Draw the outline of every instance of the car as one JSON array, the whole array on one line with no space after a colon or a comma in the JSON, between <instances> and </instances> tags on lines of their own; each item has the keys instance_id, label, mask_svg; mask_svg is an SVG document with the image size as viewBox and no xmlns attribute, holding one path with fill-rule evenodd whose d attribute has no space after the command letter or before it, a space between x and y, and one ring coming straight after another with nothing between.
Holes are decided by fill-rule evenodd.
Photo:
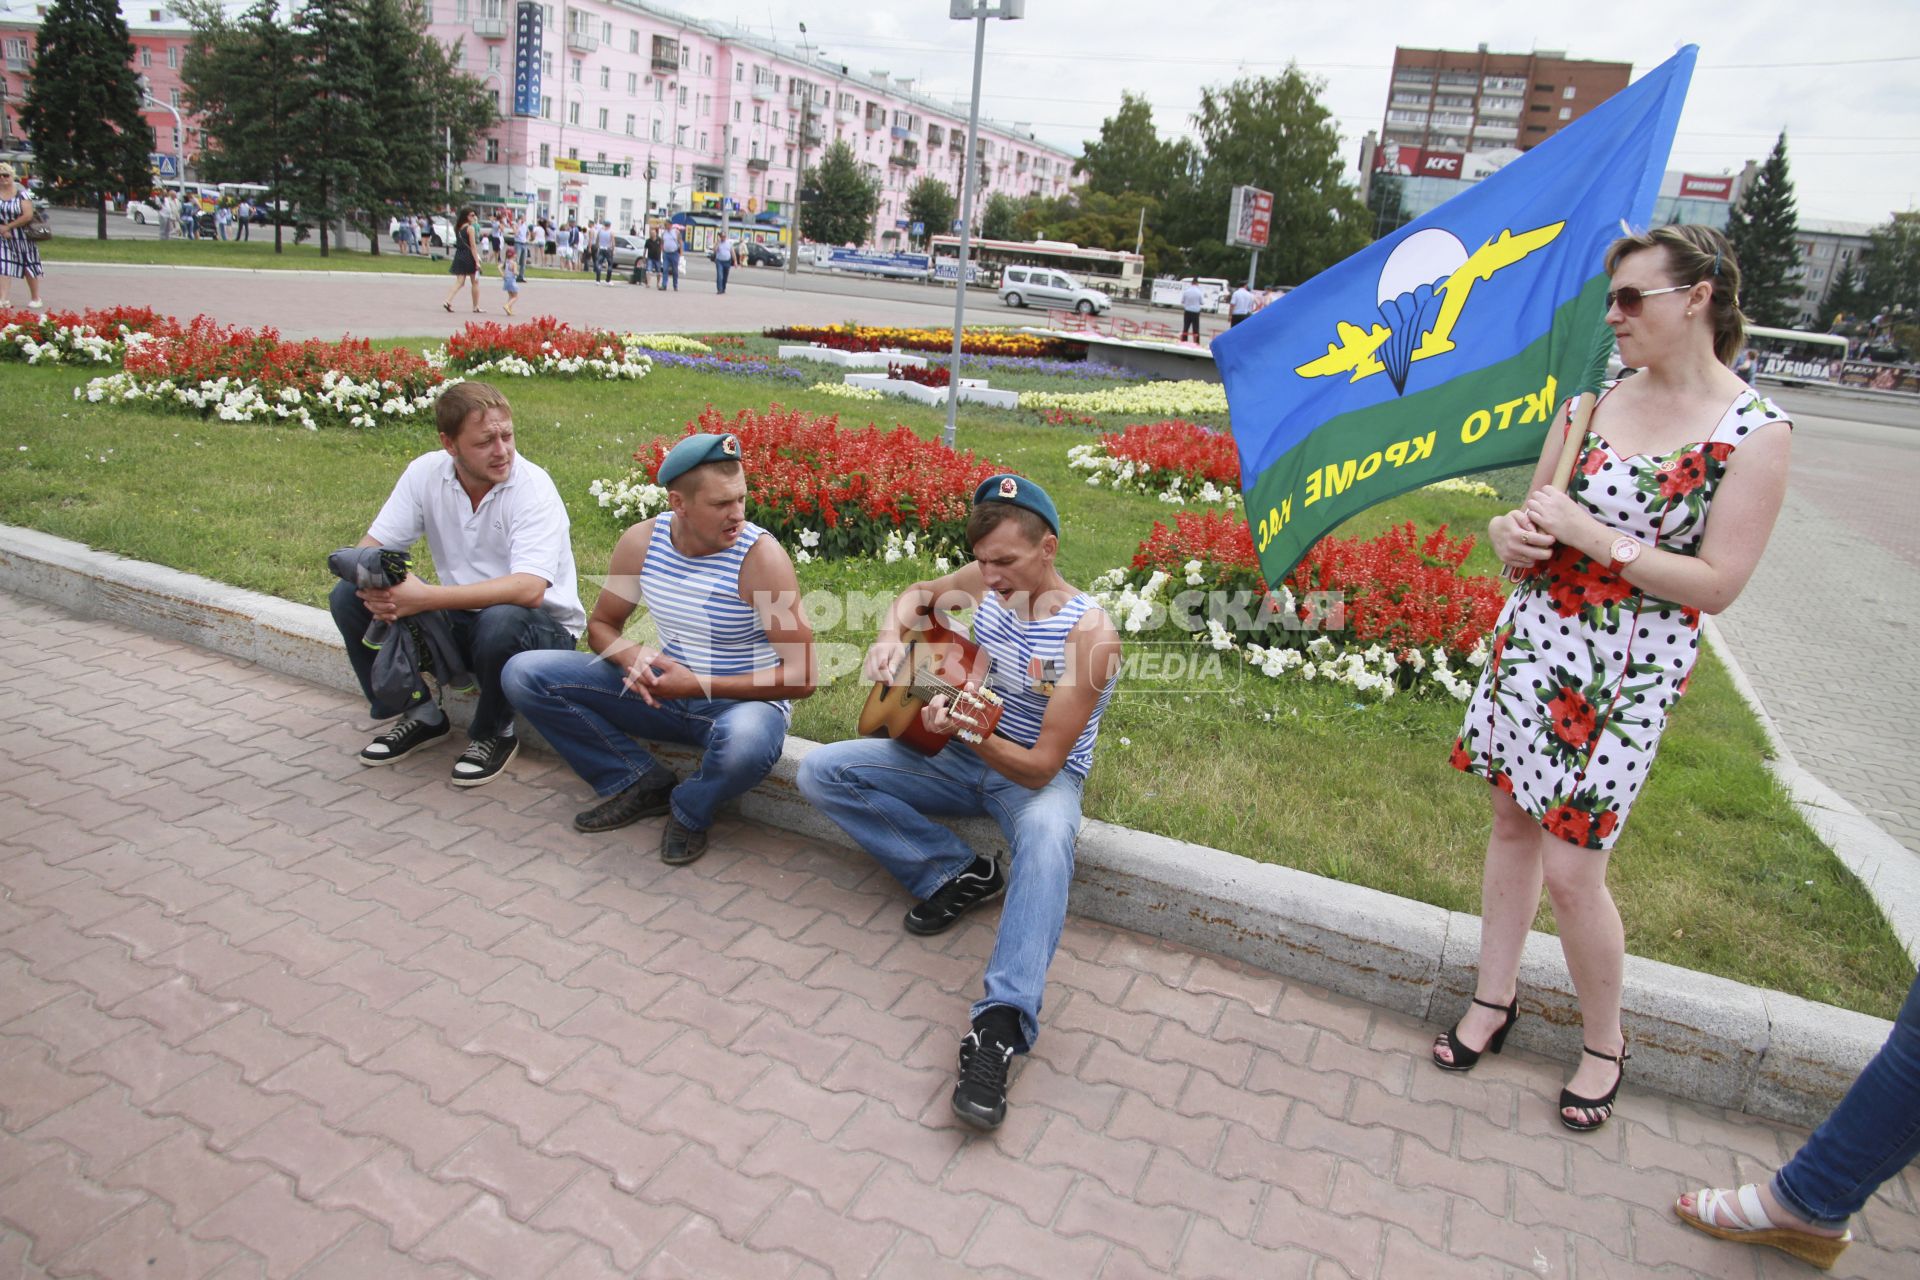
<instances>
[{"instance_id":1,"label":"car","mask_svg":"<svg viewBox=\"0 0 1920 1280\"><path fill-rule=\"evenodd\" d=\"M1086 287L1063 272L1046 267L1028 266L1010 266L1005 269L998 295L1001 302L1010 307L1042 306L1069 309L1085 314L1104 314L1112 308L1112 300L1107 294Z\"/></svg>"},{"instance_id":2,"label":"car","mask_svg":"<svg viewBox=\"0 0 1920 1280\"><path fill-rule=\"evenodd\" d=\"M746 246L745 263L750 266L767 265L777 267L784 267L786 263L785 253L779 245L765 243L758 241L749 241Z\"/></svg>"},{"instance_id":3,"label":"car","mask_svg":"<svg viewBox=\"0 0 1920 1280\"><path fill-rule=\"evenodd\" d=\"M621 233L615 233L612 255L613 266L618 269L630 269L638 262L645 259L645 246L643 237L636 237Z\"/></svg>"},{"instance_id":4,"label":"car","mask_svg":"<svg viewBox=\"0 0 1920 1280\"><path fill-rule=\"evenodd\" d=\"M431 246L443 248L451 244L453 239L452 222L442 215L430 215L429 220L429 228L428 241ZM390 220L389 235L397 240L401 219L396 216ZM266 219L266 210L257 207L255 221L264 223Z\"/></svg>"},{"instance_id":5,"label":"car","mask_svg":"<svg viewBox=\"0 0 1920 1280\"><path fill-rule=\"evenodd\" d=\"M157 224L162 217L157 200L133 200L128 203L125 215L137 225Z\"/></svg>"}]
</instances>

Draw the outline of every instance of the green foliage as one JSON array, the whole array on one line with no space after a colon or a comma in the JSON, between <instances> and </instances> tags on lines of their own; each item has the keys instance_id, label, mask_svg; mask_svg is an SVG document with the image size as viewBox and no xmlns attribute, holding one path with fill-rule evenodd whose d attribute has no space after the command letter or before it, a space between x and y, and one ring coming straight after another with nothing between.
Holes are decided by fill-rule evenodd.
<instances>
[{"instance_id":1,"label":"green foliage","mask_svg":"<svg viewBox=\"0 0 1920 1280\"><path fill-rule=\"evenodd\" d=\"M133 66L134 50L117 0L52 0L41 19L35 66L21 110L21 123L34 146L36 169L56 192L86 196L98 209L97 237L106 239L105 195L114 191L145 192L153 186L149 155L154 150L154 134L141 113L142 95Z\"/></svg>"},{"instance_id":2,"label":"green foliage","mask_svg":"<svg viewBox=\"0 0 1920 1280\"><path fill-rule=\"evenodd\" d=\"M1836 272L1821 305L1820 312L1816 319L1816 324L1831 324L1841 315L1856 319L1866 306L1865 297L1853 262L1847 261Z\"/></svg>"},{"instance_id":3,"label":"green foliage","mask_svg":"<svg viewBox=\"0 0 1920 1280\"><path fill-rule=\"evenodd\" d=\"M878 185L863 169L849 143L838 139L825 150L818 164L807 170L802 183L808 192L802 214L802 234L815 242L832 245L861 244L869 240L880 199Z\"/></svg>"},{"instance_id":4,"label":"green foliage","mask_svg":"<svg viewBox=\"0 0 1920 1280\"><path fill-rule=\"evenodd\" d=\"M957 216L957 201L952 191L943 181L929 176L921 179L909 190L906 208L908 219L924 224L925 230L922 240L935 235L946 234Z\"/></svg>"},{"instance_id":5,"label":"green foliage","mask_svg":"<svg viewBox=\"0 0 1920 1280\"><path fill-rule=\"evenodd\" d=\"M207 0L185 12L194 29L181 70L187 108L201 117L203 142L195 166L211 181L265 182L270 203L288 200L285 187L299 142L291 127L298 96L298 36L279 21L276 0L256 0L237 23L229 21L216 0ZM275 252L283 248L284 229L277 218L274 224Z\"/></svg>"},{"instance_id":6,"label":"green foliage","mask_svg":"<svg viewBox=\"0 0 1920 1280\"><path fill-rule=\"evenodd\" d=\"M1140 244L1148 276L1170 267L1179 255L1154 227L1162 203L1153 195L1131 192L1115 195L1080 187L1061 197L1030 196L1022 199L1013 234L1017 240L1051 239L1111 250L1132 251Z\"/></svg>"},{"instance_id":7,"label":"green foliage","mask_svg":"<svg viewBox=\"0 0 1920 1280\"><path fill-rule=\"evenodd\" d=\"M996 192L987 201L980 215L978 235L986 239L1012 239L1017 237L1017 223L1021 210L1020 202L1007 194Z\"/></svg>"},{"instance_id":8,"label":"green foliage","mask_svg":"<svg viewBox=\"0 0 1920 1280\"><path fill-rule=\"evenodd\" d=\"M1083 157L1074 171L1088 176L1087 190L1109 196L1132 194L1148 197L1164 191L1179 166L1175 144L1162 140L1155 129L1149 100L1130 91L1123 91L1120 109L1102 122L1100 139L1083 143Z\"/></svg>"},{"instance_id":9,"label":"green foliage","mask_svg":"<svg viewBox=\"0 0 1920 1280\"><path fill-rule=\"evenodd\" d=\"M306 141L300 163L286 184L303 217L319 224L322 255L327 255L330 224L350 219L361 202L363 177L383 168L388 147L371 104L377 91L372 60L361 30L366 8L357 0L306 0L295 19L301 37L299 76L303 92L292 117L293 133Z\"/></svg>"},{"instance_id":10,"label":"green foliage","mask_svg":"<svg viewBox=\"0 0 1920 1280\"><path fill-rule=\"evenodd\" d=\"M1877 312L1901 310L1911 316L1920 312L1920 209L1893 213L1888 222L1873 229L1865 269L1863 311Z\"/></svg>"},{"instance_id":11,"label":"green foliage","mask_svg":"<svg viewBox=\"0 0 1920 1280\"><path fill-rule=\"evenodd\" d=\"M1796 269L1800 264L1794 191L1787 160L1785 134L1781 132L1768 158L1731 212L1727 232L1742 272L1740 307L1754 323L1767 326L1791 327L1797 319L1799 286Z\"/></svg>"}]
</instances>

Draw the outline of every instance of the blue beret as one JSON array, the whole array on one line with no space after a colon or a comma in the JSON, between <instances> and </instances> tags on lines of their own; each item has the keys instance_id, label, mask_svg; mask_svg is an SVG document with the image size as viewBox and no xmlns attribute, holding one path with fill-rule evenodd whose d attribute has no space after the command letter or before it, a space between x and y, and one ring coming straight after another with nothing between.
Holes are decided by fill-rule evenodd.
<instances>
[{"instance_id":1,"label":"blue beret","mask_svg":"<svg viewBox=\"0 0 1920 1280\"><path fill-rule=\"evenodd\" d=\"M974 504L991 501L1004 502L1026 509L1040 516L1055 534L1059 535L1059 519L1054 502L1041 486L1026 478L1010 474L1000 474L987 479L975 490Z\"/></svg>"},{"instance_id":2,"label":"blue beret","mask_svg":"<svg viewBox=\"0 0 1920 1280\"><path fill-rule=\"evenodd\" d=\"M702 433L689 436L676 443L666 454L658 470L656 483L663 486L668 485L696 466L716 462L742 462L742 451L738 437L730 433Z\"/></svg>"}]
</instances>

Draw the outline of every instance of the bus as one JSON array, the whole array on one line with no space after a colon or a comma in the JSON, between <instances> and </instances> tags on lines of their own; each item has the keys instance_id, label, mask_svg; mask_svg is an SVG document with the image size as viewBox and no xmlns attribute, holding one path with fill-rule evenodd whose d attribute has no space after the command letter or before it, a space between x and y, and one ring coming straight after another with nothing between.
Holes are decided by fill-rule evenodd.
<instances>
[{"instance_id":1,"label":"bus","mask_svg":"<svg viewBox=\"0 0 1920 1280\"><path fill-rule=\"evenodd\" d=\"M1792 386L1837 383L1849 355L1849 341L1841 335L1781 329L1749 325L1746 331L1746 345L1755 351L1757 358L1755 377Z\"/></svg>"},{"instance_id":2,"label":"bus","mask_svg":"<svg viewBox=\"0 0 1920 1280\"><path fill-rule=\"evenodd\" d=\"M1139 297L1143 288L1143 256L1133 252L1081 247L1069 242L1044 240L1010 241L971 238L969 242L970 283L998 284L1005 266L1036 265L1059 269L1112 296ZM960 238L952 235L931 236L928 246L933 256L935 278L954 278Z\"/></svg>"}]
</instances>

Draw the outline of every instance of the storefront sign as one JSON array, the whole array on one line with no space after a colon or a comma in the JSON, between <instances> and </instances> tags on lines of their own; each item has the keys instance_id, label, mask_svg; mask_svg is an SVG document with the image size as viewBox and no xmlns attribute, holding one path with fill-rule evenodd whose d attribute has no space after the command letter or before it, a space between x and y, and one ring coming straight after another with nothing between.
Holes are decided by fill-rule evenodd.
<instances>
[{"instance_id":1,"label":"storefront sign","mask_svg":"<svg viewBox=\"0 0 1920 1280\"><path fill-rule=\"evenodd\" d=\"M536 117L540 114L542 61L543 9L540 4L524 0L517 6L516 18L513 113L517 116Z\"/></svg>"},{"instance_id":2,"label":"storefront sign","mask_svg":"<svg viewBox=\"0 0 1920 1280\"><path fill-rule=\"evenodd\" d=\"M1680 198L1711 199L1729 202L1732 198L1735 179L1730 176L1710 176L1682 174L1678 193Z\"/></svg>"}]
</instances>

